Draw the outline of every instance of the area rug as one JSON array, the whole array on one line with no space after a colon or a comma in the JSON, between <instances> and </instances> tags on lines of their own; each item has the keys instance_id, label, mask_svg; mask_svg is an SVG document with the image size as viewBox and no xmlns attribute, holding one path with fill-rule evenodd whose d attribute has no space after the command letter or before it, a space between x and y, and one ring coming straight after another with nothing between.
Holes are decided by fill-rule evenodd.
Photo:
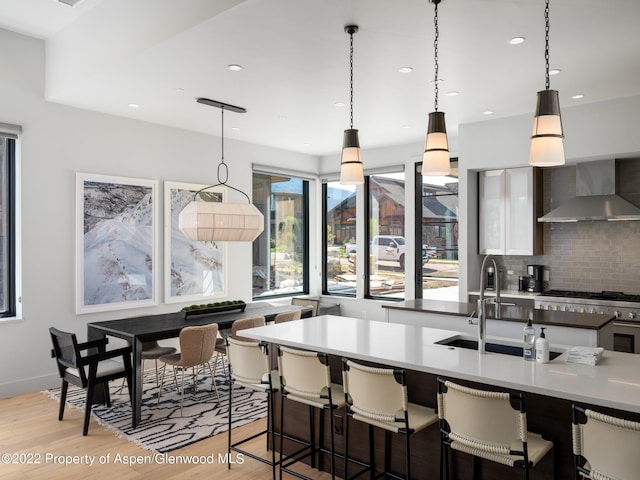
<instances>
[{"instance_id":1,"label":"area rug","mask_svg":"<svg viewBox=\"0 0 640 480\"><path fill-rule=\"evenodd\" d=\"M163 453L175 450L228 430L229 388L223 369L218 367L215 379L220 399L219 403L211 386L210 375L198 375L197 388L194 392L191 370L185 378L185 391L182 417L180 410L180 392L176 387L171 370L167 371L159 404L154 370L145 371L143 389L142 418L138 427L133 429L131 425L131 407L126 386L122 389L119 381L110 382L111 406L94 405L92 411L94 418L102 425L113 431L118 436L133 442L145 449ZM267 399L265 394L244 388L234 387L232 427L252 422L267 415ZM69 384L67 399L67 405L84 411L86 391ZM60 387L42 392L57 400L60 400ZM177 373L178 384L180 384L180 372Z\"/></svg>"}]
</instances>

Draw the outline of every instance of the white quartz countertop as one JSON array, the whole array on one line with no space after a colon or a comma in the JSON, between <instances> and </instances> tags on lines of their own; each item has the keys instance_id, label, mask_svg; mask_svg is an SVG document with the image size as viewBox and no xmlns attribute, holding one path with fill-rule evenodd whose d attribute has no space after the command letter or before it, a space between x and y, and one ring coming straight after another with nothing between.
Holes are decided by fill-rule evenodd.
<instances>
[{"instance_id":1,"label":"white quartz countertop","mask_svg":"<svg viewBox=\"0 0 640 480\"><path fill-rule=\"evenodd\" d=\"M435 344L440 341L463 334L454 331L366 320L348 317L325 315L290 322L243 330L243 336L277 344L324 352L372 362L513 389L632 412L640 413L640 355L636 355L610 351L605 351L601 362L596 366L566 363L566 353L547 364L524 361L521 357L492 353L479 355L477 351Z\"/></svg>"}]
</instances>

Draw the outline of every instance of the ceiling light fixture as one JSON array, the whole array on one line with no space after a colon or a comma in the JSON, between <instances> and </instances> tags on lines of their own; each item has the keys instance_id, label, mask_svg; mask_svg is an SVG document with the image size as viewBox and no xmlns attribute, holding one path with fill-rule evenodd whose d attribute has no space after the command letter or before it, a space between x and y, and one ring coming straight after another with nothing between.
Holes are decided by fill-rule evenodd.
<instances>
[{"instance_id":1,"label":"ceiling light fixture","mask_svg":"<svg viewBox=\"0 0 640 480\"><path fill-rule=\"evenodd\" d=\"M359 29L357 25L348 25L343 29L350 35L350 128L344 131L340 179L341 184L355 185L364 183L363 164L362 164L358 130L353 128L353 36Z\"/></svg>"},{"instance_id":2,"label":"ceiling light fixture","mask_svg":"<svg viewBox=\"0 0 640 480\"><path fill-rule=\"evenodd\" d=\"M585 95L583 94L576 94L571 97L573 99L580 99L584 98Z\"/></svg>"},{"instance_id":3,"label":"ceiling light fixture","mask_svg":"<svg viewBox=\"0 0 640 480\"><path fill-rule=\"evenodd\" d=\"M230 64L229 66L228 64L228 69L232 71L239 71L243 69L244 68L240 65L236 64Z\"/></svg>"},{"instance_id":4,"label":"ceiling light fixture","mask_svg":"<svg viewBox=\"0 0 640 480\"><path fill-rule=\"evenodd\" d=\"M563 131L560 111L558 90L550 90L549 69L549 0L546 0L544 13L545 21L545 90L537 92L537 102L531 143L529 165L540 167L563 165L565 161L563 142Z\"/></svg>"},{"instance_id":5,"label":"ceiling light fixture","mask_svg":"<svg viewBox=\"0 0 640 480\"><path fill-rule=\"evenodd\" d=\"M401 67L398 71L401 73L409 73L413 71L413 68L411 67Z\"/></svg>"},{"instance_id":6,"label":"ceiling light fixture","mask_svg":"<svg viewBox=\"0 0 640 480\"><path fill-rule=\"evenodd\" d=\"M525 40L525 37L514 37L509 40L509 44L514 45L522 44Z\"/></svg>"},{"instance_id":7,"label":"ceiling light fixture","mask_svg":"<svg viewBox=\"0 0 640 480\"><path fill-rule=\"evenodd\" d=\"M425 145L422 168L422 174L426 176L437 176L448 175L450 172L450 165L448 144L444 112L438 112L438 85L441 81L438 77L439 70L438 57L438 42L439 38L438 15L438 5L443 0L430 0L434 5L434 22L435 28L434 51L435 75L433 80L435 93L434 111L429 114L428 128Z\"/></svg>"},{"instance_id":8,"label":"ceiling light fixture","mask_svg":"<svg viewBox=\"0 0 640 480\"><path fill-rule=\"evenodd\" d=\"M238 113L245 113L246 109L205 98L198 98L196 102L221 109L221 160L217 170L218 183L204 188L194 194L194 199L179 213L179 228L190 239L196 241L253 241L264 231L264 218L262 213L254 206L246 193L227 184L228 176L228 167L224 160L224 111L228 110ZM222 185L241 193L246 197L248 203L216 202L198 201L199 195L206 190Z\"/></svg>"}]
</instances>

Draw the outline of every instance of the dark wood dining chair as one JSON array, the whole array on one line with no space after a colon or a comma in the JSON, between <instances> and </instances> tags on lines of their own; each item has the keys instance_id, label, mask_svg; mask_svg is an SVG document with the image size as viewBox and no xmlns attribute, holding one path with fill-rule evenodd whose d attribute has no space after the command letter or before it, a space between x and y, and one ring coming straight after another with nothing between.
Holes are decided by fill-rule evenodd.
<instances>
[{"instance_id":1,"label":"dark wood dining chair","mask_svg":"<svg viewBox=\"0 0 640 480\"><path fill-rule=\"evenodd\" d=\"M75 334L62 331L52 327L49 330L53 344L52 357L56 359L59 374L62 380L59 414L59 421L63 419L66 398L69 383L87 390L83 430L83 437L88 434L90 414L94 396L95 387L100 384L104 390L104 396L107 406L111 406L108 384L110 380L126 377L129 388L129 396L131 400L131 378L132 374L131 357L131 347L124 347L106 352L106 345L109 340L105 338L78 344ZM96 348L98 353L83 354L82 352Z\"/></svg>"}]
</instances>

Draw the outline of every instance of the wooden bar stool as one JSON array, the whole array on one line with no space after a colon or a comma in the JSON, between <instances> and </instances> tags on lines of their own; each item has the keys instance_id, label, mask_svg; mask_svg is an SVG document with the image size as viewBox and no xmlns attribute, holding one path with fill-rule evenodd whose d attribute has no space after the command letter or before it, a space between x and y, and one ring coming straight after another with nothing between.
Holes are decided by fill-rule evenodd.
<instances>
[{"instance_id":1,"label":"wooden bar stool","mask_svg":"<svg viewBox=\"0 0 640 480\"><path fill-rule=\"evenodd\" d=\"M444 472L449 480L449 469L448 452L452 449L474 456L474 479L479 473L477 467L480 458L524 470L526 479L529 479L530 471L553 447L553 442L544 439L538 434L528 432L524 394L479 390L457 384L438 377L438 412L440 423L442 448L441 452L440 477Z\"/></svg>"},{"instance_id":2,"label":"wooden bar stool","mask_svg":"<svg viewBox=\"0 0 640 480\"><path fill-rule=\"evenodd\" d=\"M587 409L572 405L572 429L573 451L575 458L576 479L603 479L634 480L640 478L640 423L626 420Z\"/></svg>"},{"instance_id":3,"label":"wooden bar stool","mask_svg":"<svg viewBox=\"0 0 640 480\"><path fill-rule=\"evenodd\" d=\"M328 357L326 353L306 351L280 346L278 350L278 364L281 386L280 439L280 479L284 471L299 478L308 478L290 469L291 465L311 456L311 466L315 468L315 458L318 453L329 453L331 460L331 477L335 479L335 451L333 410L342 407L344 403L344 394L341 385L331 383ZM303 440L287 436L284 429L285 404L290 401L306 404L309 408L309 426L310 434L308 442ZM330 450L326 450L323 445L324 431L324 412L329 411L330 423ZM296 451L285 456L283 451L285 438L303 446ZM314 412L315 408L320 410L320 420L319 445L315 443L315 429ZM322 457L320 456L320 469L322 469Z\"/></svg>"},{"instance_id":4,"label":"wooden bar stool","mask_svg":"<svg viewBox=\"0 0 640 480\"><path fill-rule=\"evenodd\" d=\"M400 369L368 367L343 358L343 387L345 395L347 410L345 429L345 462L344 479L354 478L368 471L372 478L379 476L411 479L410 435L438 422L438 417L433 409L409 402L405 371ZM348 452L349 444L349 430L350 418L368 424L369 428L369 464L349 458ZM405 478L390 471L390 441L391 433L404 435L405 441ZM385 430L385 461L384 470L376 476L375 471L373 428L376 427ZM348 465L350 461L366 467L351 477L348 476Z\"/></svg>"}]
</instances>

